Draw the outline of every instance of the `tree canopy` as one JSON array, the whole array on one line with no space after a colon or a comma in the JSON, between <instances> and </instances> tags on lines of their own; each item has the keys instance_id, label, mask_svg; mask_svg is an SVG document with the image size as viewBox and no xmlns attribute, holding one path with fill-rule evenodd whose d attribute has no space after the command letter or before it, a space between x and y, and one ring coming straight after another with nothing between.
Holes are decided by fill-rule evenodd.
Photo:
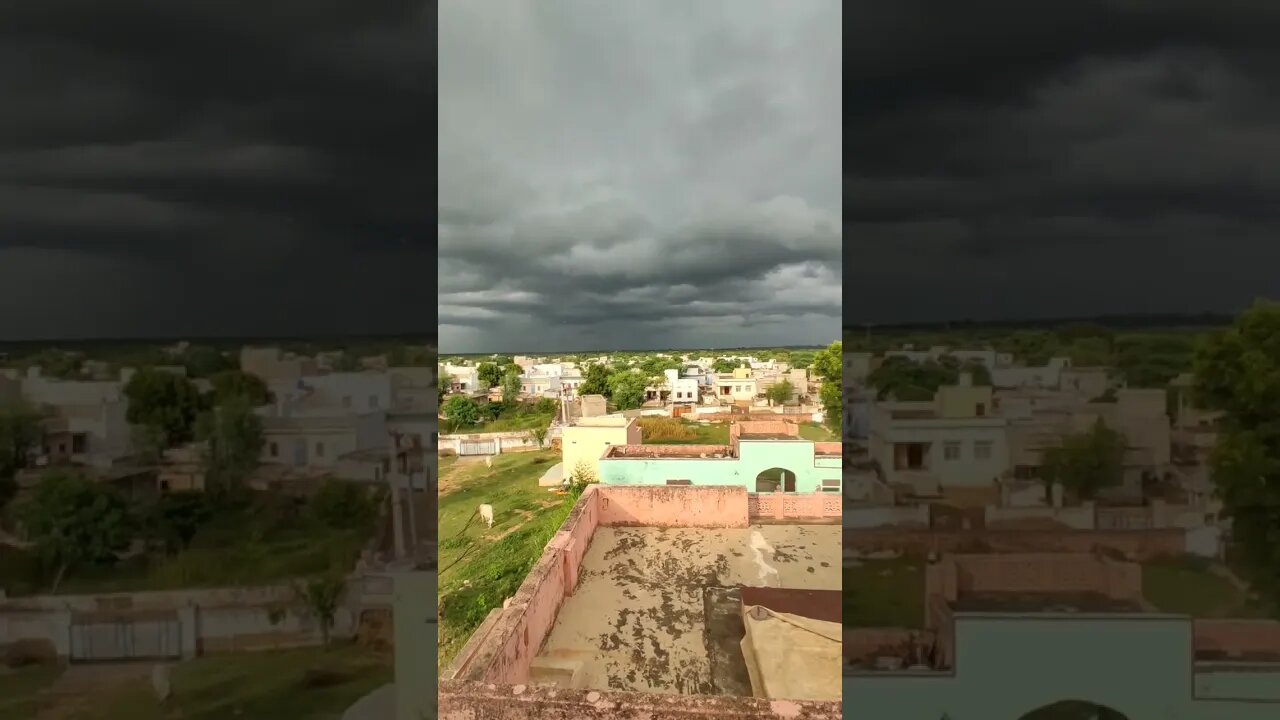
<instances>
[{"instance_id":1,"label":"tree canopy","mask_svg":"<svg viewBox=\"0 0 1280 720\"><path fill-rule=\"evenodd\" d=\"M459 425L473 425L479 423L481 418L480 409L476 402L469 397L459 396L453 396L443 403L441 411L445 418Z\"/></svg>"},{"instance_id":2,"label":"tree canopy","mask_svg":"<svg viewBox=\"0 0 1280 720\"><path fill-rule=\"evenodd\" d=\"M113 563L117 554L128 546L133 537L134 523L125 499L110 486L97 483L78 475L49 472L35 487L31 497L18 507L16 517L48 567L54 571L53 590L57 588L68 569L83 563Z\"/></svg>"},{"instance_id":3,"label":"tree canopy","mask_svg":"<svg viewBox=\"0 0 1280 720\"><path fill-rule=\"evenodd\" d=\"M134 374L125 387L125 394L129 401L127 419L130 424L145 426L155 431L163 442L164 447L173 447L193 440L196 419L205 407L203 398L192 382L178 374L152 369L143 369Z\"/></svg>"},{"instance_id":4,"label":"tree canopy","mask_svg":"<svg viewBox=\"0 0 1280 720\"><path fill-rule=\"evenodd\" d=\"M643 404L648 381L646 376L638 370L627 370L613 373L607 381L612 401L617 409L624 410L638 408Z\"/></svg>"},{"instance_id":5,"label":"tree canopy","mask_svg":"<svg viewBox=\"0 0 1280 720\"><path fill-rule=\"evenodd\" d=\"M811 368L822 380L820 399L829 426L838 430L841 426L843 417L843 392L842 383L843 361L843 342L837 341L815 355Z\"/></svg>"},{"instance_id":6,"label":"tree canopy","mask_svg":"<svg viewBox=\"0 0 1280 720\"><path fill-rule=\"evenodd\" d=\"M1117 485L1122 482L1127 441L1124 435L1108 427L1099 418L1090 430L1065 437L1061 445L1046 450L1043 455L1041 475L1047 488L1057 483L1080 499L1092 499L1100 489Z\"/></svg>"},{"instance_id":7,"label":"tree canopy","mask_svg":"<svg viewBox=\"0 0 1280 720\"><path fill-rule=\"evenodd\" d=\"M596 394L601 395L607 395L610 391L608 385L610 374L609 368L602 364L594 363L586 366L584 378L577 391L579 396Z\"/></svg>"},{"instance_id":8,"label":"tree canopy","mask_svg":"<svg viewBox=\"0 0 1280 720\"><path fill-rule=\"evenodd\" d=\"M1240 315L1230 328L1208 337L1198 348L1194 360L1195 389L1198 401L1208 408L1225 412L1217 446L1211 460L1214 481L1226 514L1232 518L1232 538L1256 588L1275 602L1280 602L1280 422L1280 304L1260 301Z\"/></svg>"}]
</instances>

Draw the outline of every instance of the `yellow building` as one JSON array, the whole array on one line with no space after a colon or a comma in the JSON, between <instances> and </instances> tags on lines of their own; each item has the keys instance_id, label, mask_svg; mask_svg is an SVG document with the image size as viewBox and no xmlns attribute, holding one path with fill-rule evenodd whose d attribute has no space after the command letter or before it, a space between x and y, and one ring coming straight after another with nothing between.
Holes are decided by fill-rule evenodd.
<instances>
[{"instance_id":1,"label":"yellow building","mask_svg":"<svg viewBox=\"0 0 1280 720\"><path fill-rule=\"evenodd\" d=\"M579 418L574 424L563 429L562 443L562 468L565 477L571 477L580 466L594 479L599 479L598 462L609 446L641 444L641 431L636 419L617 415L604 416Z\"/></svg>"}]
</instances>

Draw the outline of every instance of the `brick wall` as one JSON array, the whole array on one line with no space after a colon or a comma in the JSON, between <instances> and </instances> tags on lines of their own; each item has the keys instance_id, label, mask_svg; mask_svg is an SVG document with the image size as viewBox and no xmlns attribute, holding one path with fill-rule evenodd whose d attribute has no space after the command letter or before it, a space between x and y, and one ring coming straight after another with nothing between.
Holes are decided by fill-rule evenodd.
<instances>
[{"instance_id":1,"label":"brick wall","mask_svg":"<svg viewBox=\"0 0 1280 720\"><path fill-rule=\"evenodd\" d=\"M808 519L839 518L842 514L842 499L837 493L788 494L776 494L765 493L748 495L748 513L752 519Z\"/></svg>"},{"instance_id":2,"label":"brick wall","mask_svg":"<svg viewBox=\"0 0 1280 720\"><path fill-rule=\"evenodd\" d=\"M1014 592L1021 593L1096 593L1115 599L1142 601L1142 581L1141 566L1134 563L1120 562L1092 554L1025 553L1014 554L948 555L927 567L927 585L931 579L935 584L929 589L950 601L970 593Z\"/></svg>"},{"instance_id":3,"label":"brick wall","mask_svg":"<svg viewBox=\"0 0 1280 720\"><path fill-rule=\"evenodd\" d=\"M1231 660L1268 659L1274 661L1280 658L1280 622L1271 620L1235 619L1200 619L1193 622L1194 647L1198 659L1211 660Z\"/></svg>"},{"instance_id":4,"label":"brick wall","mask_svg":"<svg viewBox=\"0 0 1280 720\"><path fill-rule=\"evenodd\" d=\"M844 550L861 553L895 551L922 554L931 552L950 553L973 551L1005 553L1034 552L1085 553L1110 549L1136 561L1163 556L1182 555L1186 549L1186 531L1176 528L1138 531L1060 530L1014 530L994 529L950 532L881 527L877 528L851 528L844 531Z\"/></svg>"}]
</instances>

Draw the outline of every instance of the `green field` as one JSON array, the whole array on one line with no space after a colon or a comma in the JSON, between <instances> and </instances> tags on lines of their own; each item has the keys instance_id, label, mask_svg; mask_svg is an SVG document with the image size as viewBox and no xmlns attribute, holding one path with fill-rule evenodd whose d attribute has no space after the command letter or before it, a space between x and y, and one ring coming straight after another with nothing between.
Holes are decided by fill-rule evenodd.
<instances>
[{"instance_id":1,"label":"green field","mask_svg":"<svg viewBox=\"0 0 1280 720\"><path fill-rule=\"evenodd\" d=\"M729 435L730 423L717 423L711 424L692 422L670 418L641 418L643 443L651 444L729 445ZM824 426L816 423L804 423L799 426L799 434L803 439L819 442L839 441L839 437Z\"/></svg>"},{"instance_id":2,"label":"green field","mask_svg":"<svg viewBox=\"0 0 1280 720\"><path fill-rule=\"evenodd\" d=\"M857 567L844 567L843 572L843 624L852 627L885 627L918 628L924 625L924 559L906 556L891 559L862 559Z\"/></svg>"},{"instance_id":3,"label":"green field","mask_svg":"<svg viewBox=\"0 0 1280 720\"><path fill-rule=\"evenodd\" d=\"M548 428L555 414L528 414L526 415L515 415L508 417L502 417L467 430L465 432L484 433L510 432L534 429L538 427Z\"/></svg>"},{"instance_id":4,"label":"green field","mask_svg":"<svg viewBox=\"0 0 1280 720\"><path fill-rule=\"evenodd\" d=\"M1186 557L1147 562L1143 564L1143 593L1146 600L1162 612L1185 614L1198 618L1263 618L1275 615L1264 604L1251 598L1228 579L1211 571L1209 561L1194 557Z\"/></svg>"},{"instance_id":5,"label":"green field","mask_svg":"<svg viewBox=\"0 0 1280 720\"><path fill-rule=\"evenodd\" d=\"M572 497L554 494L537 485L539 477L560 459L554 450L496 455L490 468L481 461L441 457L439 520L439 576L441 604L440 633L440 667L445 667L488 613L514 594L572 508ZM478 505L487 503L494 507L494 526L487 529L478 516Z\"/></svg>"},{"instance_id":6,"label":"green field","mask_svg":"<svg viewBox=\"0 0 1280 720\"><path fill-rule=\"evenodd\" d=\"M94 699L91 707L74 716L86 720L157 720L180 717L186 720L273 720L284 718L300 720L338 720L344 711L360 698L393 680L394 673L389 659L378 656L354 644L336 644L328 649L316 648L213 655L175 665L171 677L172 694L166 708L158 702L148 680L121 687Z\"/></svg>"}]
</instances>

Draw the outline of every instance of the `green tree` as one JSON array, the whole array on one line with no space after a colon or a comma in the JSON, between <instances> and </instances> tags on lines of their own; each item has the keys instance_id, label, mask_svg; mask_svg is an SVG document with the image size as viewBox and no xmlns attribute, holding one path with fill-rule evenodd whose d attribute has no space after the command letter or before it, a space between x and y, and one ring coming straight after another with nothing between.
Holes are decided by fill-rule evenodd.
<instances>
[{"instance_id":1,"label":"green tree","mask_svg":"<svg viewBox=\"0 0 1280 720\"><path fill-rule=\"evenodd\" d=\"M451 376L446 372L440 370L437 380L438 402L443 402L445 396L450 390L453 380Z\"/></svg>"},{"instance_id":2,"label":"green tree","mask_svg":"<svg viewBox=\"0 0 1280 720\"><path fill-rule=\"evenodd\" d=\"M309 580L297 590L307 609L317 622L320 628L323 645L327 647L337 611L346 586L345 579L335 572Z\"/></svg>"},{"instance_id":3,"label":"green tree","mask_svg":"<svg viewBox=\"0 0 1280 720\"><path fill-rule=\"evenodd\" d=\"M163 493L148 510L144 519L146 528L153 539L163 543L167 554L171 554L188 549L192 540L197 532L212 516L212 510L208 498L204 493L195 490Z\"/></svg>"},{"instance_id":4,"label":"green tree","mask_svg":"<svg viewBox=\"0 0 1280 720\"><path fill-rule=\"evenodd\" d=\"M236 369L232 369L216 373L210 379L212 386L210 399L212 405L224 404L235 398L241 398L253 406L261 406L271 401L271 395L265 382L255 375Z\"/></svg>"},{"instance_id":5,"label":"green tree","mask_svg":"<svg viewBox=\"0 0 1280 720\"><path fill-rule=\"evenodd\" d=\"M257 467L264 445L262 420L243 397L233 397L224 404L219 405L199 417L198 436L205 445L205 490L217 496L238 496L243 489L243 481Z\"/></svg>"},{"instance_id":6,"label":"green tree","mask_svg":"<svg viewBox=\"0 0 1280 720\"><path fill-rule=\"evenodd\" d=\"M309 509L314 518L328 527L353 530L370 528L376 518L378 509L375 501L366 487L353 483L330 479L325 481L310 500Z\"/></svg>"},{"instance_id":7,"label":"green tree","mask_svg":"<svg viewBox=\"0 0 1280 720\"><path fill-rule=\"evenodd\" d=\"M1124 435L1108 427L1099 419L1089 431L1064 437L1061 445L1046 450L1043 455L1041 475L1045 483L1047 493L1055 483L1084 500L1092 499L1100 489L1120 484L1123 480L1124 460L1127 444Z\"/></svg>"},{"instance_id":8,"label":"green tree","mask_svg":"<svg viewBox=\"0 0 1280 720\"><path fill-rule=\"evenodd\" d=\"M182 355L181 363L186 369L189 377L196 378L207 378L235 368L235 362L223 352L214 347L198 345L193 345L186 348Z\"/></svg>"},{"instance_id":9,"label":"green tree","mask_svg":"<svg viewBox=\"0 0 1280 720\"><path fill-rule=\"evenodd\" d=\"M811 369L822 381L819 398L823 407L828 426L838 431L841 427L843 416L843 393L842 382L843 360L843 341L836 341L827 348L816 354Z\"/></svg>"},{"instance_id":10,"label":"green tree","mask_svg":"<svg viewBox=\"0 0 1280 720\"><path fill-rule=\"evenodd\" d=\"M603 364L593 363L586 367L583 381L577 391L579 396L586 395L607 395L609 391L608 382L610 375L610 369Z\"/></svg>"},{"instance_id":11,"label":"green tree","mask_svg":"<svg viewBox=\"0 0 1280 720\"><path fill-rule=\"evenodd\" d=\"M39 367L42 375L60 379L73 379L80 375L83 359L82 355L51 348L40 352L31 357L27 365Z\"/></svg>"},{"instance_id":12,"label":"green tree","mask_svg":"<svg viewBox=\"0 0 1280 720\"><path fill-rule=\"evenodd\" d=\"M617 409L624 410L638 408L643 404L647 382L646 375L636 370L628 370L615 373L609 377L608 384L612 401Z\"/></svg>"},{"instance_id":13,"label":"green tree","mask_svg":"<svg viewBox=\"0 0 1280 720\"><path fill-rule=\"evenodd\" d=\"M765 394L771 404L782 404L789 401L794 391L794 388L790 381L784 379L774 384L767 389Z\"/></svg>"},{"instance_id":14,"label":"green tree","mask_svg":"<svg viewBox=\"0 0 1280 720\"><path fill-rule=\"evenodd\" d=\"M109 564L115 561L118 553L126 548L132 539L135 526L124 498L110 486L97 483L78 475L49 473L35 486L32 496L17 507L17 519L48 568L53 570L52 589L56 591L68 570L82 564Z\"/></svg>"},{"instance_id":15,"label":"green tree","mask_svg":"<svg viewBox=\"0 0 1280 720\"><path fill-rule=\"evenodd\" d=\"M475 401L468 397L462 396L453 396L443 403L441 411L445 418L459 425L474 425L480 422L481 416L480 408Z\"/></svg>"},{"instance_id":16,"label":"green tree","mask_svg":"<svg viewBox=\"0 0 1280 720\"><path fill-rule=\"evenodd\" d=\"M487 388L498 387L503 381L503 372L497 364L491 362L487 362L479 365L477 369L477 376L479 381Z\"/></svg>"},{"instance_id":17,"label":"green tree","mask_svg":"<svg viewBox=\"0 0 1280 720\"><path fill-rule=\"evenodd\" d=\"M23 405L14 405L0 408L0 509L4 508L16 494L18 488L15 477L18 471L27 467L32 450L39 446L42 434L39 414Z\"/></svg>"},{"instance_id":18,"label":"green tree","mask_svg":"<svg viewBox=\"0 0 1280 720\"><path fill-rule=\"evenodd\" d=\"M535 440L538 448L543 448L548 432L548 428L540 426L538 426L531 429L530 432L531 437Z\"/></svg>"},{"instance_id":19,"label":"green tree","mask_svg":"<svg viewBox=\"0 0 1280 720\"><path fill-rule=\"evenodd\" d=\"M1200 405L1225 413L1220 429L1219 440L1211 460L1214 482L1231 524L1233 542L1257 591L1280 604L1280 424L1280 303L1260 301L1239 315L1231 327L1208 337L1197 350L1194 361L1195 392Z\"/></svg>"},{"instance_id":20,"label":"green tree","mask_svg":"<svg viewBox=\"0 0 1280 720\"><path fill-rule=\"evenodd\" d=\"M363 366L359 357L348 348L337 353L331 361L331 365L334 371L341 372L355 372L361 370Z\"/></svg>"},{"instance_id":21,"label":"green tree","mask_svg":"<svg viewBox=\"0 0 1280 720\"><path fill-rule=\"evenodd\" d=\"M149 369L137 371L124 388L128 400L127 421L132 424L149 427L158 433L164 447L173 447L190 441L194 436L194 426L197 418L205 406L199 391L188 379L172 373Z\"/></svg>"},{"instance_id":22,"label":"green tree","mask_svg":"<svg viewBox=\"0 0 1280 720\"><path fill-rule=\"evenodd\" d=\"M712 368L715 373L730 373L737 367L736 363L725 358L716 358L713 363Z\"/></svg>"},{"instance_id":23,"label":"green tree","mask_svg":"<svg viewBox=\"0 0 1280 720\"><path fill-rule=\"evenodd\" d=\"M508 372L502 379L501 383L502 399L503 403L508 406L514 406L518 401L519 395L521 391L521 385L520 376L516 373Z\"/></svg>"}]
</instances>

